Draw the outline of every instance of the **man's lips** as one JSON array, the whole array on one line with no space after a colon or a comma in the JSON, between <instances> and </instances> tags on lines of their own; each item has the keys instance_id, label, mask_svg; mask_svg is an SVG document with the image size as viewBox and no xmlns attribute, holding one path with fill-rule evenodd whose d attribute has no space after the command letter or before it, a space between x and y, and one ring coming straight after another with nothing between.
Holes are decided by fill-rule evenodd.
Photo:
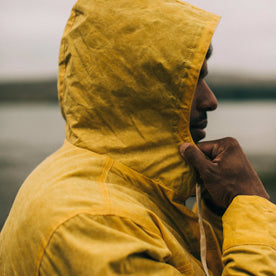
<instances>
[{"instance_id":1,"label":"man's lips","mask_svg":"<svg viewBox=\"0 0 276 276\"><path fill-rule=\"evenodd\" d=\"M191 121L190 127L190 131L193 139L195 143L199 142L201 140L206 137L206 131L204 130L206 127L208 122L206 117L204 118L200 118L197 120Z\"/></svg>"},{"instance_id":2,"label":"man's lips","mask_svg":"<svg viewBox=\"0 0 276 276\"><path fill-rule=\"evenodd\" d=\"M191 123L190 128L193 129L203 129L207 127L208 120L206 119L203 120L194 122Z\"/></svg>"}]
</instances>

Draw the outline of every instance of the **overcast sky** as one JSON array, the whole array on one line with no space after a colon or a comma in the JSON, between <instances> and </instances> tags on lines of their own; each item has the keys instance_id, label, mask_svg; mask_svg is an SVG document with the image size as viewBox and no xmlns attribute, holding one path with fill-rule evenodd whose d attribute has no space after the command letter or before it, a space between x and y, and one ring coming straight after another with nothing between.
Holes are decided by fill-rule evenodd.
<instances>
[{"instance_id":1,"label":"overcast sky","mask_svg":"<svg viewBox=\"0 0 276 276\"><path fill-rule=\"evenodd\" d=\"M55 77L57 73L57 65L60 40L67 20L75 0L3 0L0 4L0 81L26 79ZM209 72L231 72L259 77L276 78L276 0L238 0L233 1L227 0L187 0L192 4L221 15L222 19L217 29L213 40L214 52L213 56L209 63Z\"/></svg>"}]
</instances>

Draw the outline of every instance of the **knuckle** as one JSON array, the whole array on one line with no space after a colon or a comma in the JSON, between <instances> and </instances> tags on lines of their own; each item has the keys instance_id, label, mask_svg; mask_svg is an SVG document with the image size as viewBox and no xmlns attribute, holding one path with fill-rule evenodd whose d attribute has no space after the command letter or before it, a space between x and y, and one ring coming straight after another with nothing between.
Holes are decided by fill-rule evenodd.
<instances>
[{"instance_id":1,"label":"knuckle","mask_svg":"<svg viewBox=\"0 0 276 276\"><path fill-rule=\"evenodd\" d=\"M235 147L239 146L239 143L237 139L233 137L227 137L223 139L225 140L224 141L230 146Z\"/></svg>"}]
</instances>

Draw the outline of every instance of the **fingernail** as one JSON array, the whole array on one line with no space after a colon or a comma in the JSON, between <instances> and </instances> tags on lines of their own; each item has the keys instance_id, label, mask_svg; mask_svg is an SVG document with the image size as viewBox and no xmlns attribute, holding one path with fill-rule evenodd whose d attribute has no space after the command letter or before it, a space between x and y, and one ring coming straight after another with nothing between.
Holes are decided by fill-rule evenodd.
<instances>
[{"instance_id":1,"label":"fingernail","mask_svg":"<svg viewBox=\"0 0 276 276\"><path fill-rule=\"evenodd\" d=\"M192 144L188 143L184 142L186 143L183 143L180 147L180 152L182 156L183 156L186 149L188 147Z\"/></svg>"}]
</instances>

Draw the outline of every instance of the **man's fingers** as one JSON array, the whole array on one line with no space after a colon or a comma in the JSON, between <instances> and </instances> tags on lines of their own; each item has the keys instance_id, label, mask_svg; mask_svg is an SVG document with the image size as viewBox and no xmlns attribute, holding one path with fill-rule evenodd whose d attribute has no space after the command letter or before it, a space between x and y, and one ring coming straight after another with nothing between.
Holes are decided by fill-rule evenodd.
<instances>
[{"instance_id":1,"label":"man's fingers","mask_svg":"<svg viewBox=\"0 0 276 276\"><path fill-rule=\"evenodd\" d=\"M211 159L215 158L214 157L214 147L216 147L218 143L217 144L217 140L213 141L209 141L198 143L197 145L200 150Z\"/></svg>"},{"instance_id":2,"label":"man's fingers","mask_svg":"<svg viewBox=\"0 0 276 276\"><path fill-rule=\"evenodd\" d=\"M203 152L202 152L195 146L189 143L185 143L180 146L180 152L183 158L193 166L199 173L201 175L210 164L211 162L206 157Z\"/></svg>"},{"instance_id":3,"label":"man's fingers","mask_svg":"<svg viewBox=\"0 0 276 276\"><path fill-rule=\"evenodd\" d=\"M216 140L203 142L197 144L198 148L206 155L212 160L214 159L227 148L239 145L236 139L235 139L231 137L228 137L224 138Z\"/></svg>"}]
</instances>

